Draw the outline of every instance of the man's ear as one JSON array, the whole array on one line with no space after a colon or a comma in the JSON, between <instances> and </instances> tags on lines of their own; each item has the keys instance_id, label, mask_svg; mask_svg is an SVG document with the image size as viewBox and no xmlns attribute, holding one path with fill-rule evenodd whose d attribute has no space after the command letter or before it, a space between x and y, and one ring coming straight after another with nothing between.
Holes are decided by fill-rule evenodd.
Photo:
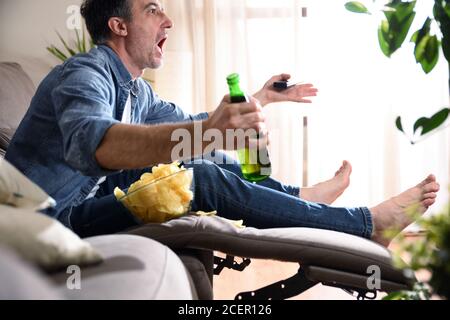
<instances>
[{"instance_id":1,"label":"man's ear","mask_svg":"<svg viewBox=\"0 0 450 320\"><path fill-rule=\"evenodd\" d=\"M128 35L128 31L127 26L124 20L124 19L116 17L112 17L114 18L110 18L108 22L108 25L112 33L118 36L126 36Z\"/></svg>"}]
</instances>

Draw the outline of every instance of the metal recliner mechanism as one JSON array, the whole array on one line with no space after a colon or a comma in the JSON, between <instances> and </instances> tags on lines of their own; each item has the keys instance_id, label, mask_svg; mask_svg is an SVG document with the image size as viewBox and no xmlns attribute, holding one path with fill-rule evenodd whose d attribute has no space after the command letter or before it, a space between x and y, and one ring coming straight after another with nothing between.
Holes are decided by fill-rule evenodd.
<instances>
[{"instance_id":1,"label":"metal recliner mechanism","mask_svg":"<svg viewBox=\"0 0 450 320\"><path fill-rule=\"evenodd\" d=\"M275 283L257 290L248 292L244 292L239 294L235 297L235 300L284 300L298 295L304 292L318 284L319 283L309 280L304 271L300 266L298 273L292 277Z\"/></svg>"},{"instance_id":2,"label":"metal recliner mechanism","mask_svg":"<svg viewBox=\"0 0 450 320\"><path fill-rule=\"evenodd\" d=\"M300 266L297 274L287 279L283 280L253 291L239 293L235 298L235 300L284 300L294 297L303 293L320 283L310 279L304 269ZM227 255L225 259L218 257L214 257L216 267L214 270L214 275L219 275L225 267L233 270L242 272L251 263L251 259L246 258L242 258L243 262L239 264L234 256ZM340 289L359 300L375 300L377 297L377 291L342 285L339 285L336 281L328 283L326 282L320 282L325 286L335 287ZM309 271L311 270L308 267L304 268Z\"/></svg>"},{"instance_id":3,"label":"metal recliner mechanism","mask_svg":"<svg viewBox=\"0 0 450 320\"><path fill-rule=\"evenodd\" d=\"M233 256L227 255L225 259L215 256L214 257L214 265L217 265L214 269L214 275L220 275L220 274L223 270L225 268L231 269L237 271L243 271L250 265L251 261L250 259L246 258L242 258L243 262L239 263L234 259L237 259Z\"/></svg>"}]
</instances>

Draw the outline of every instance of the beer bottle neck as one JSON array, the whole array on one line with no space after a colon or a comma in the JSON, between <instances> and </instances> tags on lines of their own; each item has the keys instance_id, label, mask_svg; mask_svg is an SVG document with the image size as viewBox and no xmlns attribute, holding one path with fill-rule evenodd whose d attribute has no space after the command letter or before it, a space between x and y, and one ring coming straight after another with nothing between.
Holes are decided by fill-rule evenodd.
<instances>
[{"instance_id":1,"label":"beer bottle neck","mask_svg":"<svg viewBox=\"0 0 450 320\"><path fill-rule=\"evenodd\" d=\"M229 84L229 88L231 100L232 103L248 102L246 97L242 90L240 88L239 83L235 83L237 84Z\"/></svg>"}]
</instances>

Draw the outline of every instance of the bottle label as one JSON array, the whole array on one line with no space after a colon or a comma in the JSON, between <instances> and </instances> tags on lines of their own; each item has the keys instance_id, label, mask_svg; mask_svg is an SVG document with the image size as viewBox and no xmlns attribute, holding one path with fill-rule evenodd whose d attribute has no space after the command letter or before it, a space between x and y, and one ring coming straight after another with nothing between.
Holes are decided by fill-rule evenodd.
<instances>
[{"instance_id":1,"label":"bottle label","mask_svg":"<svg viewBox=\"0 0 450 320\"><path fill-rule=\"evenodd\" d=\"M231 103L241 103L248 102L248 100L246 96L232 96L231 99Z\"/></svg>"}]
</instances>

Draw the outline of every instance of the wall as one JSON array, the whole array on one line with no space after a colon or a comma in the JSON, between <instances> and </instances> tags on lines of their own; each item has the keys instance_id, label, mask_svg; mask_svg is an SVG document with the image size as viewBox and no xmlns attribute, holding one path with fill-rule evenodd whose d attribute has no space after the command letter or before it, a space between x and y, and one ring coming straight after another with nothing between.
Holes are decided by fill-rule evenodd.
<instances>
[{"instance_id":1,"label":"wall","mask_svg":"<svg viewBox=\"0 0 450 320\"><path fill-rule=\"evenodd\" d=\"M52 44L60 46L55 30L58 30L64 38L74 35L66 26L66 22L70 15L65 12L70 5L79 5L82 0L0 0L0 61L12 61L20 63L36 85L43 79L53 66L57 65L59 61L46 51L46 47Z\"/></svg>"},{"instance_id":2,"label":"wall","mask_svg":"<svg viewBox=\"0 0 450 320\"><path fill-rule=\"evenodd\" d=\"M59 64L59 60L53 57L45 48L51 44L61 48L60 42L55 32L57 30L65 39L74 38L74 32L69 30L66 26L66 22L70 15L66 13L68 7L72 5L80 5L81 0L0 0L0 61L12 61L20 63L36 85L46 76L53 66ZM155 85L155 89L162 97L183 105L184 109L189 113L192 109L192 86L187 86L182 84L189 84L193 81L190 77L192 70L188 70L190 64L186 64L182 73L170 62L186 58L185 53L179 52L178 47L184 38L181 34L171 32L173 36L173 41L169 41L166 54L166 66L157 72L148 72L147 77L158 82L159 86ZM181 33L181 24L182 18L176 17L180 28L174 29ZM176 88L163 85L164 83L176 84ZM174 8L170 8L173 13Z\"/></svg>"}]
</instances>

